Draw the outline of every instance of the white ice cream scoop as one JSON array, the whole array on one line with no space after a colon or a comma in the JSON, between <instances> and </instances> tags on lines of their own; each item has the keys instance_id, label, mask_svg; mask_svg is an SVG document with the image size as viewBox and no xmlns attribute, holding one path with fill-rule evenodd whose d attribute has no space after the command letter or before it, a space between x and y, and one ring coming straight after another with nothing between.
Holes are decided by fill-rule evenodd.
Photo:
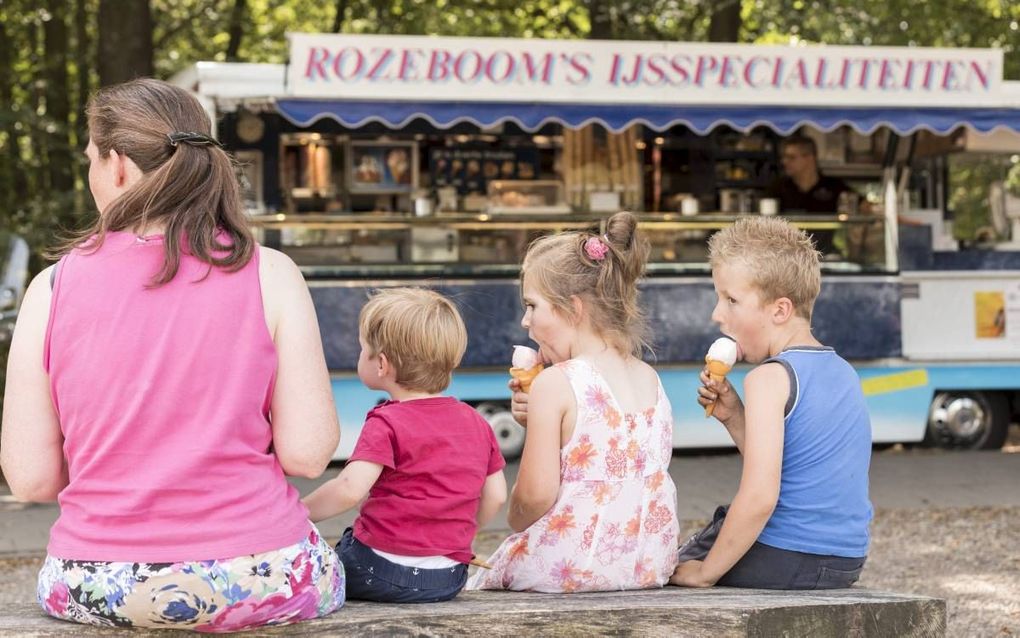
<instances>
[{"instance_id":1,"label":"white ice cream scoop","mask_svg":"<svg viewBox=\"0 0 1020 638\"><path fill-rule=\"evenodd\" d=\"M710 347L706 356L706 360L712 360L721 362L729 366L734 365L738 357L738 347L736 342L729 338L725 337L720 337Z\"/></svg>"},{"instance_id":2,"label":"white ice cream scoop","mask_svg":"<svg viewBox=\"0 0 1020 638\"><path fill-rule=\"evenodd\" d=\"M527 346L513 345L512 367L527 370L533 368L541 363L541 359L539 353L534 349Z\"/></svg>"}]
</instances>

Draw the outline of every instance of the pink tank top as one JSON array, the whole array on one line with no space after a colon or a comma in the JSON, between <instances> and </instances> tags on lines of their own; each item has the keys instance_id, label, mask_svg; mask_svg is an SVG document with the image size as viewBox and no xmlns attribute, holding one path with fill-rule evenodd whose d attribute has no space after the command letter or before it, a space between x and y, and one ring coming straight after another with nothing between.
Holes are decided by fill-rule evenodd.
<instances>
[{"instance_id":1,"label":"pink tank top","mask_svg":"<svg viewBox=\"0 0 1020 638\"><path fill-rule=\"evenodd\" d=\"M48 552L62 559L106 561L172 562L226 558L268 551L298 542L310 531L307 513L273 453L269 411L277 364L276 350L265 321L256 255L243 269L230 274L182 254L179 272L170 283L152 289L146 286L163 261L161 237L140 238L131 233L111 232L98 252L74 251L61 260L54 286L44 356L54 402L62 429L70 483L59 495L60 516L51 530Z\"/></svg>"}]
</instances>

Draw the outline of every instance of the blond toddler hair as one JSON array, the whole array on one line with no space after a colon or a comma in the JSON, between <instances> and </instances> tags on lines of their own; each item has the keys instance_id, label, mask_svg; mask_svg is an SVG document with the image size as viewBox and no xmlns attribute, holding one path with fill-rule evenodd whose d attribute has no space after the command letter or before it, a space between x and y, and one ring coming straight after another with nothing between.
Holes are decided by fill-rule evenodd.
<instances>
[{"instance_id":1,"label":"blond toddler hair","mask_svg":"<svg viewBox=\"0 0 1020 638\"><path fill-rule=\"evenodd\" d=\"M440 392L449 386L453 371L459 364L467 346L467 332L460 313L450 300L436 292L425 288L392 288L382 290L372 296L362 309L359 318L359 333L372 357L384 353L397 372L396 383L405 389L434 393Z\"/></svg>"}]
</instances>

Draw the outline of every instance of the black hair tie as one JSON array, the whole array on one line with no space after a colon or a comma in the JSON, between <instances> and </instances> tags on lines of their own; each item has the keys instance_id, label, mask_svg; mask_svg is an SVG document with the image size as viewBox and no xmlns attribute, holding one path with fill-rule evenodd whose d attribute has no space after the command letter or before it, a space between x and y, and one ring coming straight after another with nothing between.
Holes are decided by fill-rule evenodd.
<instances>
[{"instance_id":1,"label":"black hair tie","mask_svg":"<svg viewBox=\"0 0 1020 638\"><path fill-rule=\"evenodd\" d=\"M202 146L213 145L222 148L222 146L218 141L211 137L202 133L194 132L172 132L167 134L170 146L176 148L179 144L183 143L195 146Z\"/></svg>"}]
</instances>

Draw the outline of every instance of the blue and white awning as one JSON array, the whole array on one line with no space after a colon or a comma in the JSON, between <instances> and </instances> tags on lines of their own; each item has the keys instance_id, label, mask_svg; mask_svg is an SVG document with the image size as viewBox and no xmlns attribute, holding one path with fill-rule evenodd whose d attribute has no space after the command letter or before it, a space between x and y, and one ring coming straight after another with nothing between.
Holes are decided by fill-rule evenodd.
<instances>
[{"instance_id":1,"label":"blue and white awning","mask_svg":"<svg viewBox=\"0 0 1020 638\"><path fill-rule=\"evenodd\" d=\"M982 133L1001 127L1020 132L1020 108L905 108L871 107L836 108L826 107L671 105L532 103L509 102L324 100L303 98L277 98L276 107L283 117L298 126L308 126L324 118L332 119L349 128L356 128L373 121L398 130L417 118L424 120L443 130L460 123L470 123L486 129L509 121L527 131L534 131L551 122L573 129L595 122L612 131L621 131L637 123L658 131L682 124L698 134L705 134L721 125L745 132L763 125L785 136L805 124L826 132L847 124L862 134L869 134L882 127L887 127L900 134L909 134L923 129L943 135L964 125Z\"/></svg>"}]
</instances>

